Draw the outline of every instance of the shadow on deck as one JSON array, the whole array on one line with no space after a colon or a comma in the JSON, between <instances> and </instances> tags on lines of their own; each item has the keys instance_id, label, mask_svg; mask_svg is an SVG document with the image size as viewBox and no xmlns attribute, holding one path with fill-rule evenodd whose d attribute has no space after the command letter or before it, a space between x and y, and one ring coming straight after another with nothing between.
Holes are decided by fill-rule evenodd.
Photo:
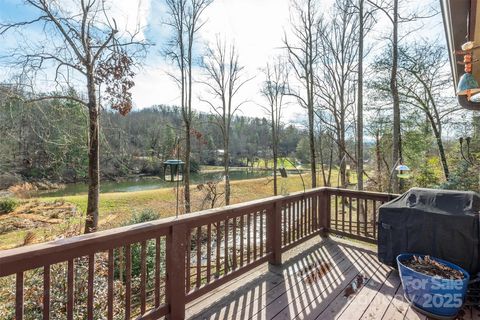
<instances>
[{"instance_id":1,"label":"shadow on deck","mask_svg":"<svg viewBox=\"0 0 480 320\"><path fill-rule=\"evenodd\" d=\"M403 291L397 271L378 262L375 251L375 247L347 241L337 238L323 239L317 237L286 253L283 266L264 266L253 270L244 276L215 290L201 298L194 301L187 306L187 318L192 319L400 319L426 319L426 317L412 309L403 297ZM463 319L478 318L478 312L468 310Z\"/></svg>"}]
</instances>

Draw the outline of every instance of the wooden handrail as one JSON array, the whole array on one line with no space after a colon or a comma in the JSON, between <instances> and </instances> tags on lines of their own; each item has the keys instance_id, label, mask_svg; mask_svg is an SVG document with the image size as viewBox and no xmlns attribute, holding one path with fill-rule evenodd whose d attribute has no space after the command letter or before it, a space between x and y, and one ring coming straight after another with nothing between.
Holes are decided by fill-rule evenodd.
<instances>
[{"instance_id":1,"label":"wooden handrail","mask_svg":"<svg viewBox=\"0 0 480 320\"><path fill-rule=\"evenodd\" d=\"M68 261L68 287L72 288L74 259L88 256L89 264L93 269L96 252L108 252L109 270L109 286L108 290L109 318L112 314L114 251L120 247L126 256L127 305L130 309L130 281L132 245L141 245L142 284L145 280L146 247L148 241L156 241L155 263L156 285L161 282L159 278L161 241L165 242L166 278L165 304L159 304L159 290L155 290L156 309L145 310L145 284L141 289L142 312L145 318L170 314L172 318L181 319L185 314L185 303L267 261L272 264L281 264L283 252L315 236L329 231L371 242L376 242L377 210L380 204L388 201L398 196L384 193L359 191L322 187L288 195L271 197L184 215L177 218L172 217L49 242L0 251L0 276L17 275L16 303L18 318L23 317L23 272L41 267L49 274L51 265ZM209 256L206 271L208 275L204 281L198 270L202 270L199 259L204 255ZM195 280L191 278L191 250L196 250L196 269ZM66 310L72 310L75 298L69 296ZM93 285L94 269L89 270L89 284ZM209 255L214 255L216 266L212 262ZM207 254L201 251L203 246L207 247ZM48 294L50 284L44 284ZM215 249L211 241L214 237L216 242ZM89 300L89 313L93 302ZM195 241L191 239L192 233L196 236ZM49 294L44 302L48 304ZM190 287L191 279L194 285Z\"/></svg>"}]
</instances>

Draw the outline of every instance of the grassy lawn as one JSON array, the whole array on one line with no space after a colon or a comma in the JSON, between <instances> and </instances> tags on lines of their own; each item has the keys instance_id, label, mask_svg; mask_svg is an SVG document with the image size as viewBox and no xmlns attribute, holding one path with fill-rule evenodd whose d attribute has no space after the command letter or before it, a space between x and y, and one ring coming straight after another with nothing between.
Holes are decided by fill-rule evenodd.
<instances>
[{"instance_id":1,"label":"grassy lawn","mask_svg":"<svg viewBox=\"0 0 480 320\"><path fill-rule=\"evenodd\" d=\"M106 193L100 194L100 202L99 209L100 213L99 224L101 230L117 227L126 224L134 213L146 209L154 210L164 217L175 215L176 197L175 190L170 188L130 192ZM6 249L16 247L23 244L27 233L33 233L33 239L30 243L44 242L58 237L69 236L81 233L83 226L83 220L87 205L87 195L79 195L75 196L55 197L43 197L22 201L26 203L35 201L46 202L64 201L75 205L80 213L77 217L65 219L61 224L52 224L47 227L28 228L10 232L0 235L0 249ZM273 181L270 177L250 180L231 181L232 193L231 204L272 196L273 192ZM287 178L279 180L279 189L282 185L287 192L295 192L303 189L300 177L291 175ZM192 184L192 211L198 211L202 209L203 194ZM217 205L223 206L223 196ZM308 176L304 176L306 183L310 180ZM180 199L183 197L180 189Z\"/></svg>"},{"instance_id":2,"label":"grassy lawn","mask_svg":"<svg viewBox=\"0 0 480 320\"><path fill-rule=\"evenodd\" d=\"M106 193L100 194L100 202L99 209L100 213L99 226L101 230L109 229L126 224L134 213L147 209L158 212L162 218L175 215L176 199L175 189L171 188L129 192ZM23 244L27 233L33 233L33 239L30 243L42 242L50 240L60 236L69 236L80 234L83 227L84 215L87 205L87 195L77 195L76 196L54 197L44 197L26 200L25 202L39 201L48 203L58 201L73 204L78 210L76 217L64 219L62 223L39 227L23 229L6 233L0 236L0 250L15 247ZM231 181L232 192L231 199L232 204L273 196L273 178L260 178L258 179ZM281 195L303 190L303 185L300 176L291 174L286 178L279 178L278 187ZM199 211L209 207L202 207L203 194L193 184L191 188L192 200L192 211ZM310 177L307 173L303 177L306 189L310 189ZM331 178L332 185L336 185L338 172L334 171ZM224 206L223 195L215 206ZM322 186L322 179L318 178L318 185ZM353 173L350 181L354 181ZM180 189L180 199L183 197ZM183 202L180 200L180 208ZM222 185L219 190L223 191Z\"/></svg>"}]
</instances>

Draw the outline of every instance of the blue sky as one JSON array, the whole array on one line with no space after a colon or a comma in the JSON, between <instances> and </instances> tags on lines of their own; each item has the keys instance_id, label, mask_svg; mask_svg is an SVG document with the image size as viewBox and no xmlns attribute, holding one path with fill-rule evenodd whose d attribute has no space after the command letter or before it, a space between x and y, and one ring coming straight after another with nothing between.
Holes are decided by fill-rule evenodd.
<instances>
[{"instance_id":1,"label":"blue sky","mask_svg":"<svg viewBox=\"0 0 480 320\"><path fill-rule=\"evenodd\" d=\"M288 30L289 10L289 0L214 0L213 4L206 10L204 16L206 23L199 36L198 47L199 52L208 43L213 42L217 35L235 42L238 48L241 62L245 67L245 77L255 77L244 88L239 100L248 99L252 101L243 107L243 113L247 115L263 116L263 111L257 105L264 102L258 93L262 79L259 69L281 51L283 30ZM165 27L165 7L162 0L113 0L113 13L118 23L126 28L135 28L139 23L144 31L144 37L155 44L151 49L145 62L145 66L139 71L135 80L136 85L133 91L135 108L141 108L156 104L177 104L179 95L175 84L166 73L173 71L172 66L161 56L161 51L168 38L168 31ZM5 21L29 18L35 14L33 10L23 4L22 0L0 0L0 20ZM421 21L425 26L411 37L441 38L443 42L444 37L440 14L436 18ZM377 53L385 44L380 38L389 34L390 25L379 13L379 20L369 38ZM413 11L419 6L424 6L428 1L401 0L405 12ZM287 116L293 119L304 112L297 107L287 111ZM19 38L13 37L2 39L4 47L12 47ZM330 8L332 0L321 0L322 7L326 12ZM198 83L195 88L197 96L201 96L203 89ZM196 108L207 111L208 107L197 101ZM202 76L201 70L197 69L194 76L198 81ZM62 4L75 0L62 0ZM375 52L371 52L370 59L375 56ZM439 1L432 0L437 6ZM36 30L31 30L34 36Z\"/></svg>"}]
</instances>

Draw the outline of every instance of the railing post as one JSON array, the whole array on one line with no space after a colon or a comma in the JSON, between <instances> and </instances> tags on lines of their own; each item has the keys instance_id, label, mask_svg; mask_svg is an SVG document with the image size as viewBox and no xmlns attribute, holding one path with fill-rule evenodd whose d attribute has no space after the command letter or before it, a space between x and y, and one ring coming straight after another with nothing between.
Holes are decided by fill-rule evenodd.
<instances>
[{"instance_id":1,"label":"railing post","mask_svg":"<svg viewBox=\"0 0 480 320\"><path fill-rule=\"evenodd\" d=\"M170 309L169 319L185 319L186 292L185 288L186 282L186 261L187 239L187 228L185 224L174 224L171 229L171 233L167 239L167 249L166 253L167 265L167 298Z\"/></svg>"},{"instance_id":2,"label":"railing post","mask_svg":"<svg viewBox=\"0 0 480 320\"><path fill-rule=\"evenodd\" d=\"M281 226L282 220L282 205L283 199L278 199L273 204L273 209L271 213L267 215L267 241L269 245L269 250L272 254L269 263L273 265L280 265L282 262L282 253L281 249L282 241L282 230Z\"/></svg>"},{"instance_id":3,"label":"railing post","mask_svg":"<svg viewBox=\"0 0 480 320\"><path fill-rule=\"evenodd\" d=\"M322 236L327 236L329 231L330 225L329 226L331 212L330 211L330 196L329 191L325 189L321 191L319 201L319 216L318 227Z\"/></svg>"}]
</instances>

